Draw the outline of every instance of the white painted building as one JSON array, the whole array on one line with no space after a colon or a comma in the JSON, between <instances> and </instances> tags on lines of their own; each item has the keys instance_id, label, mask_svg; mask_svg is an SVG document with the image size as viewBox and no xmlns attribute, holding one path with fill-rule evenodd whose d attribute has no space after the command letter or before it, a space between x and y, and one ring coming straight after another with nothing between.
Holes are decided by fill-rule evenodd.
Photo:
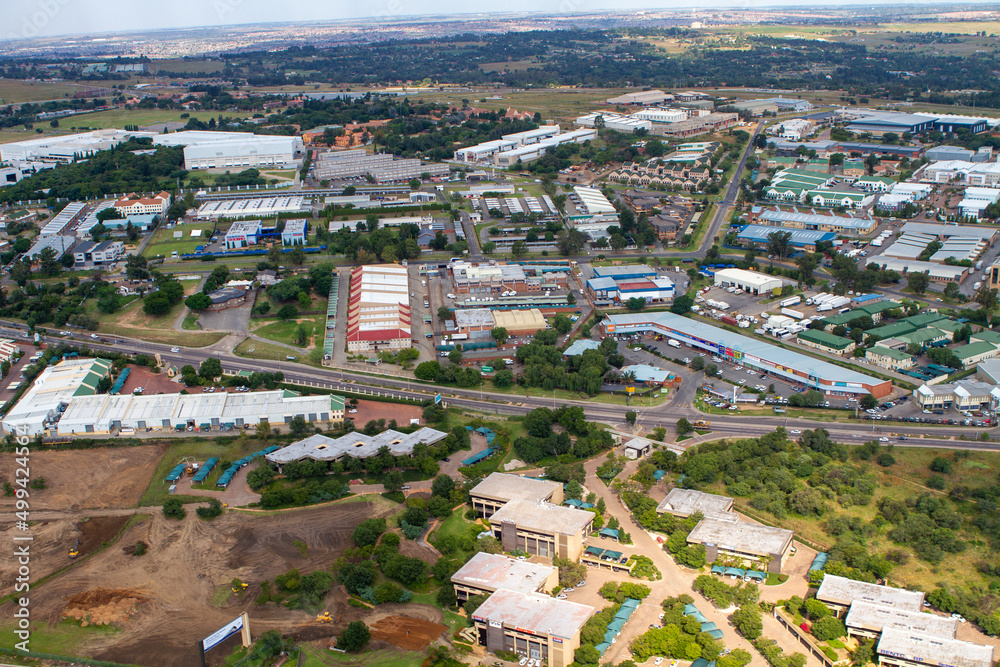
<instances>
[{"instance_id":1,"label":"white painted building","mask_svg":"<svg viewBox=\"0 0 1000 667\"><path fill-rule=\"evenodd\" d=\"M238 132L182 131L169 134L158 135L153 138L154 145L173 146L184 146L185 169L191 170L216 168L221 169L233 168L238 169L256 167L273 168L296 167L305 149L301 137L266 135Z\"/></svg>"},{"instance_id":2,"label":"white painted building","mask_svg":"<svg viewBox=\"0 0 1000 667\"><path fill-rule=\"evenodd\" d=\"M108 150L134 137L157 137L155 132L128 131L115 129L104 129L88 132L66 135L42 137L4 144L0 144L0 161L8 162L13 161L69 162L79 157L87 157L103 150Z\"/></svg>"}]
</instances>

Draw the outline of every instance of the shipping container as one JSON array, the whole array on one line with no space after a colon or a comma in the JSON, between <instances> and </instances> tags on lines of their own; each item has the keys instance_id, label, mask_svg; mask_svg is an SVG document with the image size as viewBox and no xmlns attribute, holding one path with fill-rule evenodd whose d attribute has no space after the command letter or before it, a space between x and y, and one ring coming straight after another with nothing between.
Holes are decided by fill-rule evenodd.
<instances>
[{"instance_id":1,"label":"shipping container","mask_svg":"<svg viewBox=\"0 0 1000 667\"><path fill-rule=\"evenodd\" d=\"M804 315L802 312L788 308L781 308L781 313L786 316L799 320L803 319Z\"/></svg>"},{"instance_id":2,"label":"shipping container","mask_svg":"<svg viewBox=\"0 0 1000 667\"><path fill-rule=\"evenodd\" d=\"M779 302L779 305L783 308L791 306L797 304L801 302L801 296L794 296L785 299Z\"/></svg>"}]
</instances>

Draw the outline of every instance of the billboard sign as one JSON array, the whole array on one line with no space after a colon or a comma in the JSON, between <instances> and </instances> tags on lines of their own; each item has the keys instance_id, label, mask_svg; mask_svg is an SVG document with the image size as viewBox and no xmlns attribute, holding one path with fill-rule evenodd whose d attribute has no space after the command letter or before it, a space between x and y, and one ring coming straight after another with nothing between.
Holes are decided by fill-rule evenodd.
<instances>
[{"instance_id":1,"label":"billboard sign","mask_svg":"<svg viewBox=\"0 0 1000 667\"><path fill-rule=\"evenodd\" d=\"M244 626L244 620L242 615L202 640L203 651L207 651L223 642L231 636L242 631Z\"/></svg>"},{"instance_id":2,"label":"billboard sign","mask_svg":"<svg viewBox=\"0 0 1000 667\"><path fill-rule=\"evenodd\" d=\"M436 395L434 399L434 403L437 404L441 403L442 399L442 395L440 393Z\"/></svg>"}]
</instances>

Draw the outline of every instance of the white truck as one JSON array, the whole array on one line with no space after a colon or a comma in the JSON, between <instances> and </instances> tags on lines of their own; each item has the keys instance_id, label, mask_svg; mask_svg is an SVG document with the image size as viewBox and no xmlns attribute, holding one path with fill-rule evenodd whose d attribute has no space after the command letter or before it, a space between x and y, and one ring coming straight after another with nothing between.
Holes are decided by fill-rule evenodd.
<instances>
[{"instance_id":1,"label":"white truck","mask_svg":"<svg viewBox=\"0 0 1000 667\"><path fill-rule=\"evenodd\" d=\"M678 341L674 339L668 339L668 345L673 348L678 349L682 348L681 347L681 343Z\"/></svg>"},{"instance_id":2,"label":"white truck","mask_svg":"<svg viewBox=\"0 0 1000 667\"><path fill-rule=\"evenodd\" d=\"M784 308L790 306L795 305L801 302L801 296L794 296L785 299L779 302L780 307Z\"/></svg>"},{"instance_id":3,"label":"white truck","mask_svg":"<svg viewBox=\"0 0 1000 667\"><path fill-rule=\"evenodd\" d=\"M792 318L796 320L800 320L804 318L804 314L802 312L788 308L782 308L780 312L784 315Z\"/></svg>"},{"instance_id":4,"label":"white truck","mask_svg":"<svg viewBox=\"0 0 1000 667\"><path fill-rule=\"evenodd\" d=\"M719 301L716 307L720 310L724 311L728 310L730 306L727 302L721 301Z\"/></svg>"}]
</instances>

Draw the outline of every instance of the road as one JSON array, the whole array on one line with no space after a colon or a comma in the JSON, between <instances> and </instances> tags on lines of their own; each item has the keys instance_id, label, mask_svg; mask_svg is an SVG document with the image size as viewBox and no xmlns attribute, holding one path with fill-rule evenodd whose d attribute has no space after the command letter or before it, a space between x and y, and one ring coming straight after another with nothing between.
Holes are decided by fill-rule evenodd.
<instances>
[{"instance_id":1,"label":"road","mask_svg":"<svg viewBox=\"0 0 1000 667\"><path fill-rule=\"evenodd\" d=\"M344 370L312 367L292 362L245 358L210 348L192 349L180 348L178 353L171 352L170 345L120 338L104 343L95 340L71 341L77 344L84 344L95 350L133 354L137 353L160 354L164 360L179 367L189 364L196 367L209 356L219 358L225 371L253 370L284 373L286 381L305 386L354 393L377 393L387 397L427 400L440 392L447 405L497 414L522 415L538 407L554 408L563 405L580 405L589 421L601 422L624 432L631 432L632 428L624 422L626 406L606 404L592 400L567 400L541 396L524 396L496 393L485 389L464 389L428 385L405 378L371 375ZM994 433L996 429L887 422L829 422L805 419L789 419L773 416L743 416L737 414L708 417L712 424L712 433L683 441L686 447L708 440L724 437L757 437L782 426L790 430L827 429L832 437L847 443L862 443L881 436L892 438L896 446L946 448L976 450L1000 450L1000 441L955 440L961 435L970 438L983 431ZM672 432L675 422L682 417L692 420L706 417L692 406L689 393L683 391L673 399L653 407L632 406L638 415L637 423L647 431L660 425ZM12 328L9 323L0 322L0 336L27 339L24 328ZM895 442L897 435L906 435L908 440Z\"/></svg>"}]
</instances>

